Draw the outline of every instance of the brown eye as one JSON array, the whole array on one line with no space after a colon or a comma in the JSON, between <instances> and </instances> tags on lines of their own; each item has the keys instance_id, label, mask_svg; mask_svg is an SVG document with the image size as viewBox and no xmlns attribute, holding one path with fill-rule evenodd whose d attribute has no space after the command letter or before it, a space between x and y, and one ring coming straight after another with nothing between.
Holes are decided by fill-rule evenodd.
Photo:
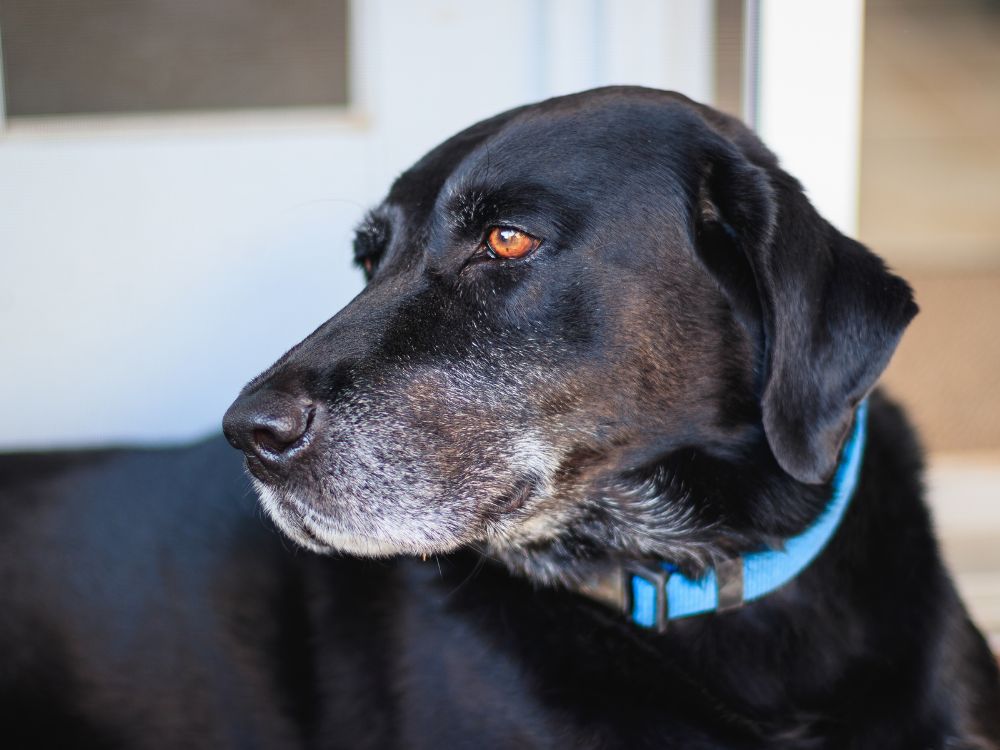
<instances>
[{"instance_id":1,"label":"brown eye","mask_svg":"<svg viewBox=\"0 0 1000 750\"><path fill-rule=\"evenodd\" d=\"M491 229L488 234L486 242L492 254L500 258L509 259L518 259L527 255L538 247L541 240L514 228L498 226Z\"/></svg>"}]
</instances>

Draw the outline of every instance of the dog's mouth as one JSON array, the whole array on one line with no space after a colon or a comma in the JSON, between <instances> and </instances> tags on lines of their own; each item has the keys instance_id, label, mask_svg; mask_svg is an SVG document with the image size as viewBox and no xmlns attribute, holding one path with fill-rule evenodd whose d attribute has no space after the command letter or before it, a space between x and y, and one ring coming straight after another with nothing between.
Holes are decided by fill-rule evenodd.
<instances>
[{"instance_id":1,"label":"dog's mouth","mask_svg":"<svg viewBox=\"0 0 1000 750\"><path fill-rule=\"evenodd\" d=\"M450 551L461 545L461 540L442 537L428 539L405 529L396 529L394 534L391 522L357 513L353 518L345 507L342 514L324 512L315 504L268 481L255 478L254 484L264 509L282 533L300 546L323 555L337 552L367 557L385 557L403 554L423 555Z\"/></svg>"},{"instance_id":2,"label":"dog's mouth","mask_svg":"<svg viewBox=\"0 0 1000 750\"><path fill-rule=\"evenodd\" d=\"M539 490L538 482L530 477L517 480L508 489L483 502L478 514L460 519L447 512L447 504L424 508L405 517L384 513L349 498L313 498L274 481L250 459L247 464L263 507L282 533L301 546L319 553L339 552L369 557L384 557L403 554L420 555L448 553L464 545L496 536L503 536L524 520L525 509Z\"/></svg>"}]
</instances>

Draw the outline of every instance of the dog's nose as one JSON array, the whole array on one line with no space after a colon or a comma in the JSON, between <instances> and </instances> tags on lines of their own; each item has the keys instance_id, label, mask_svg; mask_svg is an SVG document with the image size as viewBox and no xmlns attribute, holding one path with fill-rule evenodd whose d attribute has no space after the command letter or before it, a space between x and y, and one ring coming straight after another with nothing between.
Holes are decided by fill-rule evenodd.
<instances>
[{"instance_id":1,"label":"dog's nose","mask_svg":"<svg viewBox=\"0 0 1000 750\"><path fill-rule=\"evenodd\" d=\"M223 432L230 443L245 453L248 458L256 458L271 469L284 468L293 457L299 453L299 448L306 444L315 413L313 404L278 391L265 389L241 395L228 409L223 420Z\"/></svg>"}]
</instances>

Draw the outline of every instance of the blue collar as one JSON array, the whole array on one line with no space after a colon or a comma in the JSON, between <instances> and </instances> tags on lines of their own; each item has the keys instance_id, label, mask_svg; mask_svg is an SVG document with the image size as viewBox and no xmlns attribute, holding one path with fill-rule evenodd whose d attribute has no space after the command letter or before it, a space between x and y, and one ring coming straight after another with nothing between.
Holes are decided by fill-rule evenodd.
<instances>
[{"instance_id":1,"label":"blue collar","mask_svg":"<svg viewBox=\"0 0 1000 750\"><path fill-rule=\"evenodd\" d=\"M781 549L754 552L721 563L696 579L689 578L667 562L628 564L606 577L585 583L580 589L582 593L620 608L637 626L664 631L668 621L711 612L724 611L763 597L789 582L808 566L821 552L837 530L855 490L860 472L866 432L867 400L857 407L853 430L845 445L834 477L832 498L817 520L801 534L786 540Z\"/></svg>"}]
</instances>

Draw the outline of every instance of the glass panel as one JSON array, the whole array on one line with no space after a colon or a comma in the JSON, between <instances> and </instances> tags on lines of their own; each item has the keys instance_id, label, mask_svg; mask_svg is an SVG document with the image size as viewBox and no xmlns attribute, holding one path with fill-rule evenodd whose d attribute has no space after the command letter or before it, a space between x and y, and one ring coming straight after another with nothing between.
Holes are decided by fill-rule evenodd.
<instances>
[{"instance_id":1,"label":"glass panel","mask_svg":"<svg viewBox=\"0 0 1000 750\"><path fill-rule=\"evenodd\" d=\"M0 0L0 17L7 116L330 105L345 105L347 100L347 0L25 0Z\"/></svg>"}]
</instances>

